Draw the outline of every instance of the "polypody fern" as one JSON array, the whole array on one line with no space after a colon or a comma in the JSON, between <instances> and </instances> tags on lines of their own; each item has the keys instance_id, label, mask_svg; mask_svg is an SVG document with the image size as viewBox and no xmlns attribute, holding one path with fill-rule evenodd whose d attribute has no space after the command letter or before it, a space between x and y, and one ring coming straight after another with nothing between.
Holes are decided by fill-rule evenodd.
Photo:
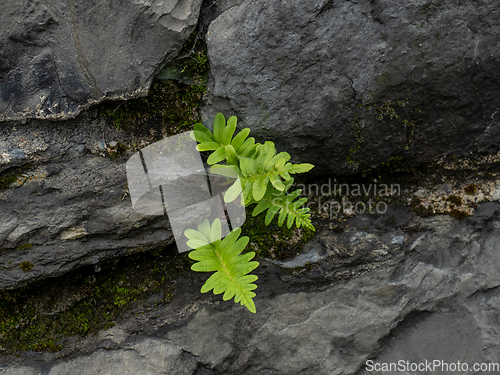
<instances>
[{"instance_id":1,"label":"polypody fern","mask_svg":"<svg viewBox=\"0 0 500 375\"><path fill-rule=\"evenodd\" d=\"M278 153L273 142L268 141L263 144L256 143L254 138L248 136L251 129L245 128L233 137L236 130L237 120L235 116L230 117L227 122L222 114L218 113L215 118L213 132L200 123L195 124L191 136L198 142L197 151L213 151L206 162L211 166L210 173L231 177L237 175L239 179L226 192L224 198L225 202L231 202L241 195L244 206L257 204L252 213L253 217L267 210L264 224L268 225L278 213L278 225L282 226L285 222L289 229L295 221L297 228L303 226L314 231L310 218L309 208L303 208L306 198L297 199L301 193L300 189L287 193L293 182L292 174L307 172L314 167L311 163L295 164L289 163L290 155L285 152ZM213 289L215 295L224 292L224 301L235 297L235 302L239 302L255 313L255 306L252 299L256 294L251 291L257 287L253 283L258 277L247 274L258 266L258 262L250 262L255 253L240 254L248 242L248 238L244 237L236 241L241 232L239 228L231 232L224 240L220 240L220 223L217 218L210 228L208 221L201 222L198 231L188 230L184 234L190 239L187 245L196 250L189 253L190 258L199 261L193 265L192 270L209 272L216 271L207 281L202 288L202 293Z\"/></svg>"},{"instance_id":2,"label":"polypody fern","mask_svg":"<svg viewBox=\"0 0 500 375\"><path fill-rule=\"evenodd\" d=\"M251 291L258 287L253 282L257 280L257 276L247 274L258 267L259 263L251 260L255 255L254 251L241 254L250 239L245 236L238 239L242 228L236 228L221 241L221 223L219 219L215 219L211 227L207 219L198 224L198 231L191 229L185 230L185 234L189 239L187 245L196 250L189 252L189 258L199 261L192 266L193 271L208 272L216 271L204 284L200 292L204 293L213 290L214 294L224 293L223 299L228 300L234 297L235 302L245 306L252 312L257 312L252 298L256 295Z\"/></svg>"}]
</instances>

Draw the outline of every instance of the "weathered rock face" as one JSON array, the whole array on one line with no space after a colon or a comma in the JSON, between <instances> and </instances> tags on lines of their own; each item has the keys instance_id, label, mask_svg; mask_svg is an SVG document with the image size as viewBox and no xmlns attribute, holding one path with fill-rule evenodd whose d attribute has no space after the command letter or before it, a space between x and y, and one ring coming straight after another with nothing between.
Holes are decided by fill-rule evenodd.
<instances>
[{"instance_id":1,"label":"weathered rock face","mask_svg":"<svg viewBox=\"0 0 500 375\"><path fill-rule=\"evenodd\" d=\"M222 301L220 296L197 294L203 280L196 278L179 281L173 302L151 309L137 309L111 329L89 338L76 346L77 352L65 351L59 354L40 354L22 358L5 358L1 363L6 374L93 374L97 372L132 374L145 371L149 374L179 373L183 374L385 374L394 372L379 370L383 363L423 363L436 360L449 364L466 363L471 371L474 363L498 364L500 360L498 325L500 310L500 236L500 203L483 203L472 217L460 222L445 215L422 219L405 207L393 206L382 216L360 216L347 220L348 228L343 234L322 230L309 248L323 257L310 269L294 273L284 272L272 261L263 261L257 272L259 276L256 302L257 314L253 315L241 306ZM497 367L480 373L498 373ZM392 224L385 224L387 214L392 218ZM439 374L444 369L438 367L433 370ZM407 367L409 373L416 372Z\"/></svg>"},{"instance_id":2,"label":"weathered rock face","mask_svg":"<svg viewBox=\"0 0 500 375\"><path fill-rule=\"evenodd\" d=\"M201 0L145 0L100 2L96 1L76 1L16 0L2 3L0 17L0 121L12 119L37 118L63 119L73 117L90 105L106 99L125 99L146 95L155 73L167 59L174 57L197 23Z\"/></svg>"},{"instance_id":3,"label":"weathered rock face","mask_svg":"<svg viewBox=\"0 0 500 375\"><path fill-rule=\"evenodd\" d=\"M207 40L211 74L209 91L210 99L205 109L204 121L211 123L217 111L238 116L242 125L255 130L254 135L271 139L284 150L291 151L293 159L310 162L316 165L315 173L349 173L401 158L415 162L427 161L445 154L458 154L497 149L500 142L500 19L497 1L492 0L471 2L430 0L402 2L393 0L363 1L359 2L322 0L289 2L258 0L257 1L219 2L210 8L208 19L213 19L208 29Z\"/></svg>"},{"instance_id":4,"label":"weathered rock face","mask_svg":"<svg viewBox=\"0 0 500 375\"><path fill-rule=\"evenodd\" d=\"M113 161L107 155L111 145L119 142L131 143L130 134L118 130L104 120L88 114L64 122L30 121L25 124L15 123L4 123L0 129L0 170L3 183L10 170L18 174L7 189L0 189L0 289L18 287L29 281L62 274L70 270L86 264L94 264L107 257L111 257L174 242L166 216L144 216L134 212L128 194L125 166L126 158L134 152L130 151ZM34 266L29 272L24 272L20 266L25 261Z\"/></svg>"}]
</instances>

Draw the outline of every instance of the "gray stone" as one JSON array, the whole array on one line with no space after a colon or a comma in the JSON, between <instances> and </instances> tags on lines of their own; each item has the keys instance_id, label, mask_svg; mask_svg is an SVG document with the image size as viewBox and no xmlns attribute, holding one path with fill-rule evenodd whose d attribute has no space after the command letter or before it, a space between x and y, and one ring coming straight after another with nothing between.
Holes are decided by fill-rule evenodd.
<instances>
[{"instance_id":1,"label":"gray stone","mask_svg":"<svg viewBox=\"0 0 500 375\"><path fill-rule=\"evenodd\" d=\"M500 71L498 67L500 56L500 21L497 1L489 0L473 3L456 0L446 2L429 0L402 2L394 0L332 1L327 0L282 2L262 0L233 2L221 0L211 7L206 18L210 21L206 38L210 63L209 96L202 120L210 127L216 112L238 116L241 127L250 127L257 138L275 141L279 149L290 152L293 160L316 164L313 173L353 173L401 158L416 163L428 161L446 154L464 155L470 152L498 150L500 142ZM389 119L393 110L401 117ZM376 120L382 113L383 121Z\"/></svg>"},{"instance_id":2,"label":"gray stone","mask_svg":"<svg viewBox=\"0 0 500 375\"><path fill-rule=\"evenodd\" d=\"M104 259L172 243L173 238L167 216L142 216L133 210L128 193L125 162L134 151L130 150L123 156L113 161L103 153L102 144L109 144L113 139L129 145L134 142L127 133L118 130L104 121L86 114L75 119L62 122L30 121L25 124L0 128L0 153L11 162L0 166L0 172L8 173L13 170L17 173L17 180L8 189L0 191L0 289L18 287L31 281L51 276L57 276L83 265L95 264ZM29 262L34 266L28 273L19 268L22 262ZM26 169L20 171L15 168L25 165ZM12 154L13 149L20 150L16 155Z\"/></svg>"},{"instance_id":3,"label":"gray stone","mask_svg":"<svg viewBox=\"0 0 500 375\"><path fill-rule=\"evenodd\" d=\"M192 357L184 359L182 348L166 340L153 339L149 339L140 341L121 350L99 350L89 356L82 356L54 366L47 375L65 375L71 373L82 375L93 375L98 373L111 374L119 373L128 375L145 374L143 375L164 374L192 374L197 366L197 362Z\"/></svg>"},{"instance_id":4,"label":"gray stone","mask_svg":"<svg viewBox=\"0 0 500 375\"><path fill-rule=\"evenodd\" d=\"M80 374L102 373L187 374L385 374L398 372L380 371L374 367L387 363L419 364L429 360L449 364L500 363L498 320L500 316L500 262L499 243L500 203L491 202L479 205L478 216L461 221L448 218L451 225L443 227L441 221L418 218L409 209L388 207L398 222L417 221L425 228L417 232L399 225L380 227L381 217L366 215L348 219L346 231L342 234L327 230L318 233L316 247L329 255L320 260L308 272L281 272L281 268L263 259L257 271L259 277L256 301L257 314L252 314L242 307L222 300L222 296L198 295L201 279L179 280L175 298L171 303L150 309L137 309L112 329L86 339L70 353L56 354L25 354L21 357L0 361L6 374L34 373L59 374L75 373ZM370 253L385 245L386 253L374 258ZM343 245L348 250L340 255L334 251ZM492 369L478 373L497 373L499 368ZM433 373L446 373L439 367Z\"/></svg>"},{"instance_id":5,"label":"gray stone","mask_svg":"<svg viewBox=\"0 0 500 375\"><path fill-rule=\"evenodd\" d=\"M123 2L76 1L17 0L3 2L0 20L0 121L30 118L42 118L61 119L72 117L91 105L107 99L127 99L146 95L155 73L159 71L166 61L174 57L197 23L201 0L138 0Z\"/></svg>"}]
</instances>

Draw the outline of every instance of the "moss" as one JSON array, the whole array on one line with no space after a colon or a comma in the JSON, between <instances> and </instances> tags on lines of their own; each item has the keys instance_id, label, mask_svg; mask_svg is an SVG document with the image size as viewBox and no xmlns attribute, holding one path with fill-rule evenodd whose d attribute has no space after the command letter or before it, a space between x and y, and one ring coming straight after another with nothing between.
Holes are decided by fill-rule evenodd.
<instances>
[{"instance_id":1,"label":"moss","mask_svg":"<svg viewBox=\"0 0 500 375\"><path fill-rule=\"evenodd\" d=\"M462 199L458 196L454 195L450 195L446 200L447 201L451 203L451 204L455 206L459 206L463 204Z\"/></svg>"},{"instance_id":2,"label":"moss","mask_svg":"<svg viewBox=\"0 0 500 375\"><path fill-rule=\"evenodd\" d=\"M154 256L151 251L105 262L100 265L102 271L97 273L93 267L87 266L58 278L50 279L35 283L19 290L10 291L6 290L0 291L0 345L8 354L26 350L41 351L56 351L62 349L70 336L85 336L113 326L115 320L121 316L125 311L142 302L152 295L158 295L156 303L166 303L174 298L175 292L172 281L190 268L192 261L184 254L170 256L171 249L159 248Z\"/></svg>"},{"instance_id":3,"label":"moss","mask_svg":"<svg viewBox=\"0 0 500 375\"><path fill-rule=\"evenodd\" d=\"M460 220L463 220L469 216L470 215L466 212L459 210L455 208L451 210L449 214L450 216Z\"/></svg>"},{"instance_id":4,"label":"moss","mask_svg":"<svg viewBox=\"0 0 500 375\"><path fill-rule=\"evenodd\" d=\"M421 200L419 198L415 197L412 200L411 206L414 212L418 214L418 215L422 217L426 217L435 216L436 214L433 210L433 209L429 207L427 208L421 204Z\"/></svg>"},{"instance_id":5,"label":"moss","mask_svg":"<svg viewBox=\"0 0 500 375\"><path fill-rule=\"evenodd\" d=\"M264 220L266 215L262 214L255 217L249 215L242 227L242 235L247 235L250 239L249 247L247 245L247 251L255 251L258 256L268 257L278 259L284 259L292 257L300 253L304 244L311 240L315 232L305 228L297 228L293 227L289 229L286 226L278 227L276 219L271 222L269 226L266 226ZM248 212L253 211L249 208Z\"/></svg>"},{"instance_id":6,"label":"moss","mask_svg":"<svg viewBox=\"0 0 500 375\"><path fill-rule=\"evenodd\" d=\"M31 263L26 261L27 262L22 262L19 267L21 267L19 268L25 272L29 272L35 266Z\"/></svg>"},{"instance_id":7,"label":"moss","mask_svg":"<svg viewBox=\"0 0 500 375\"><path fill-rule=\"evenodd\" d=\"M468 212L462 211L454 207L462 204L462 200L459 196L451 196L446 200L451 202L453 208L449 211L434 210L430 207L426 208L422 205L419 198L413 198L412 203L412 208L419 216L426 217L434 216L438 214L447 214L452 217L457 219L462 220L469 216Z\"/></svg>"},{"instance_id":8,"label":"moss","mask_svg":"<svg viewBox=\"0 0 500 375\"><path fill-rule=\"evenodd\" d=\"M474 195L477 191L477 187L473 182L466 187L464 189L465 193L470 195Z\"/></svg>"},{"instance_id":9,"label":"moss","mask_svg":"<svg viewBox=\"0 0 500 375\"><path fill-rule=\"evenodd\" d=\"M173 135L178 133L182 130L186 130L193 124L200 121L199 108L203 95L206 90L205 86L192 86L170 81L155 81L152 86L148 97L119 102L108 102L101 104L98 108L99 115L108 118L115 127L126 131L135 132L142 129L160 127L162 131L158 136L162 134Z\"/></svg>"},{"instance_id":10,"label":"moss","mask_svg":"<svg viewBox=\"0 0 500 375\"><path fill-rule=\"evenodd\" d=\"M29 243L25 243L25 244L20 245L16 247L16 250L28 250L32 248L33 246L33 245Z\"/></svg>"},{"instance_id":11,"label":"moss","mask_svg":"<svg viewBox=\"0 0 500 375\"><path fill-rule=\"evenodd\" d=\"M114 146L110 146L109 148L108 155L111 161L112 160L118 160L120 157L121 156L125 154L127 150L127 148L123 143L119 142Z\"/></svg>"},{"instance_id":12,"label":"moss","mask_svg":"<svg viewBox=\"0 0 500 375\"><path fill-rule=\"evenodd\" d=\"M360 119L361 118L356 118L353 126L354 128L353 134L350 136L355 138L355 142L353 146L351 146L350 150L351 154L354 154L361 149L362 145L364 142L364 120Z\"/></svg>"},{"instance_id":13,"label":"moss","mask_svg":"<svg viewBox=\"0 0 500 375\"><path fill-rule=\"evenodd\" d=\"M387 175L391 175L402 171L407 171L408 164L407 164L401 156L392 156L386 161L381 163L379 168L378 171ZM367 173L364 177L368 176L371 173ZM381 179L381 177L378 178Z\"/></svg>"},{"instance_id":14,"label":"moss","mask_svg":"<svg viewBox=\"0 0 500 375\"><path fill-rule=\"evenodd\" d=\"M396 111L395 107L404 107L409 102L397 101L387 101L375 107L376 116L377 120L382 121L387 117L389 120L401 118L399 117L401 116L397 114Z\"/></svg>"},{"instance_id":15,"label":"moss","mask_svg":"<svg viewBox=\"0 0 500 375\"><path fill-rule=\"evenodd\" d=\"M377 126L389 126L393 132L399 129L403 129L405 139L404 143L400 146L400 151L408 151L413 143L415 132L417 128L417 124L421 119L421 111L419 108L413 109L409 107L409 100L385 100L387 101L358 106L360 109L354 118L353 129L351 133L348 137L353 140L347 160L349 168L355 171L359 165L365 168L362 173L364 177L372 172L371 168L366 168L368 164L373 164L371 157L368 153L371 146L370 137L370 128ZM397 158L401 160L401 156L391 156L388 161L382 162L380 166L385 167ZM362 150L366 147L366 151Z\"/></svg>"},{"instance_id":16,"label":"moss","mask_svg":"<svg viewBox=\"0 0 500 375\"><path fill-rule=\"evenodd\" d=\"M199 109L201 101L206 90L206 78L208 70L208 59L206 51L206 45L200 40L196 39L195 32L186 43L175 60L180 72L189 79L185 80L167 79L158 79L153 82L147 97L125 101L106 102L97 107L99 115L108 119L116 128L135 133L158 127L162 130L157 132L157 139L191 129L192 125L201 120Z\"/></svg>"},{"instance_id":17,"label":"moss","mask_svg":"<svg viewBox=\"0 0 500 375\"><path fill-rule=\"evenodd\" d=\"M17 180L17 179L16 175L12 175L14 174L10 175L6 175L1 178L0 179L0 190L9 188L9 186Z\"/></svg>"},{"instance_id":18,"label":"moss","mask_svg":"<svg viewBox=\"0 0 500 375\"><path fill-rule=\"evenodd\" d=\"M0 174L0 190L4 190L9 188L11 184L15 183L23 173L27 170L32 168L33 167L33 163L28 163L20 167L18 167L10 168Z\"/></svg>"},{"instance_id":19,"label":"moss","mask_svg":"<svg viewBox=\"0 0 500 375\"><path fill-rule=\"evenodd\" d=\"M169 80L175 80L182 83L202 86L206 86L208 78L208 70L209 64L206 45L202 40L197 37L201 34L199 30L194 30L193 32L179 52L178 56L167 64L158 75L156 79Z\"/></svg>"}]
</instances>

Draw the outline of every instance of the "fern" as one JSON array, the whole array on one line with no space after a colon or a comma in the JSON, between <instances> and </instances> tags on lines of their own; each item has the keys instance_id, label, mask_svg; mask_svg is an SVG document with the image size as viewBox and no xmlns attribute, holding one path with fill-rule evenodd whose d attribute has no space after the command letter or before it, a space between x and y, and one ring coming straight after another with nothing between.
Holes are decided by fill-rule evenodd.
<instances>
[{"instance_id":1,"label":"fern","mask_svg":"<svg viewBox=\"0 0 500 375\"><path fill-rule=\"evenodd\" d=\"M299 198L301 192L300 188L288 194L294 180L292 174L307 172L315 166L306 163L300 164L289 163L290 155L285 152L278 153L273 142L268 141L263 144L256 143L254 138L248 137L251 129L245 128L235 135L237 120L235 116L230 117L227 122L222 114L218 113L215 118L213 132L200 123L195 124L191 137L199 143L197 147L197 151L213 151L207 159L211 173L238 179L225 193L224 198L225 203L231 202L241 195L243 206L256 205L252 213L253 217L267 210L264 223L268 225L278 213L278 226L286 224L289 229L295 223L298 228L302 226L315 231L310 219L309 208L302 207L308 198ZM253 300L257 286L253 283L258 276L248 274L260 264L255 261L249 261L255 256L253 252L241 254L248 242L248 237L238 238L241 233L240 228L234 230L221 241L221 222L216 218L211 227L207 219L198 224L198 231L191 229L185 230L185 235L189 240L186 244L194 250L189 253L189 257L197 261L192 267L193 271L208 272L215 272L204 284L200 292L204 293L213 290L214 294L224 293L223 299L228 300L234 297L235 302L239 302L252 312L256 312Z\"/></svg>"},{"instance_id":2,"label":"fern","mask_svg":"<svg viewBox=\"0 0 500 375\"><path fill-rule=\"evenodd\" d=\"M265 224L268 226L276 214L279 213L278 218L278 225L281 226L287 221L287 227L291 228L295 219L297 227L303 226L311 230L315 230L314 226L311 224L310 219L309 208L300 208L308 199L304 197L295 201L301 194L301 189L298 189L289 194L286 193L293 183L293 178L292 178L284 183L284 190L280 193L276 194L272 189L268 188L264 196L256 206L253 211L252 216L255 216L266 210Z\"/></svg>"},{"instance_id":3,"label":"fern","mask_svg":"<svg viewBox=\"0 0 500 375\"><path fill-rule=\"evenodd\" d=\"M287 181L293 181L291 174L307 172L315 166L307 163L297 164L289 163L290 155L286 152L278 153L273 142L268 141L263 144L256 144L254 138L247 138L251 130L246 128L241 131L233 138L236 128L237 120L235 116L230 117L227 122L222 114L218 113L215 118L213 133L203 125L199 123L195 124L192 136L199 143L197 147L198 151L213 151L206 162L212 165L210 173L231 177L238 176L241 183L235 183L226 193L224 198L225 202L232 202L239 194L243 192L243 205L248 206L261 201L265 195L274 195L276 200L280 205L280 213L278 225L282 226L288 215L287 224L295 222L297 227L303 226L315 230L310 220L309 208L296 209L306 201L303 197L299 202L294 200L302 193L298 189L288 196L284 194L291 183L286 184ZM264 209L253 212L253 217L265 210L275 211L276 205L263 205L259 206ZM225 160L226 164L216 164ZM275 216L268 213L271 218Z\"/></svg>"},{"instance_id":4,"label":"fern","mask_svg":"<svg viewBox=\"0 0 500 375\"><path fill-rule=\"evenodd\" d=\"M213 290L214 294L224 293L223 300L229 300L233 298L235 302L245 306L252 312L257 312L252 298L256 295L251 291L258 287L252 283L259 277L247 274L258 267L259 263L251 260L255 255L254 251L240 255L250 239L245 236L240 238L241 228L235 229L221 241L221 222L216 218L211 227L207 219L198 224L198 231L191 229L185 230L185 236L189 239L188 246L196 250L189 252L189 258L198 261L191 267L193 271L206 272L215 272L204 284L200 292L204 293Z\"/></svg>"}]
</instances>

